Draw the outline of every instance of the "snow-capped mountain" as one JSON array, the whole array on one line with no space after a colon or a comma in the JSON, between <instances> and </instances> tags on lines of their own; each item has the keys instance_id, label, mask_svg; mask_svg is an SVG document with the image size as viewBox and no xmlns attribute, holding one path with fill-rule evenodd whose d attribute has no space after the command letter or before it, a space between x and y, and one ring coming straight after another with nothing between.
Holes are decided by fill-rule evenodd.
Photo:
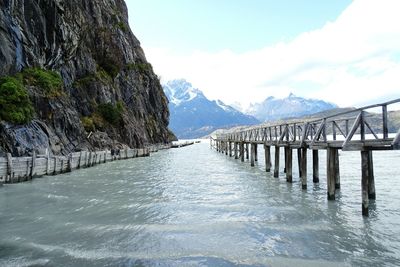
<instances>
[{"instance_id":1,"label":"snow-capped mountain","mask_svg":"<svg viewBox=\"0 0 400 267\"><path fill-rule=\"evenodd\" d=\"M313 99L308 99L296 96L291 93L288 97L281 99L270 96L261 103L251 104L245 113L251 115L255 117L261 121L268 121L286 118L292 118L315 113L335 108L337 108L337 105L321 100Z\"/></svg>"},{"instance_id":2,"label":"snow-capped mountain","mask_svg":"<svg viewBox=\"0 0 400 267\"><path fill-rule=\"evenodd\" d=\"M170 81L163 85L164 91L169 101L170 119L169 128L181 139L196 138L204 136L219 128L223 128L241 125L250 125L260 123L257 119L252 116L246 115L230 106L224 103L220 100L211 101L204 96L203 92L198 89L193 87L190 83L183 79Z\"/></svg>"}]
</instances>

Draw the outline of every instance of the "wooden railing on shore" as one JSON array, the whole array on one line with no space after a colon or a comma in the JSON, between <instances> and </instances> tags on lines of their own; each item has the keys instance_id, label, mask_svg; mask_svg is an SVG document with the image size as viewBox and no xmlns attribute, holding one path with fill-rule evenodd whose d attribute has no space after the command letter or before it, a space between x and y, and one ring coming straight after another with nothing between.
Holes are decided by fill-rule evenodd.
<instances>
[{"instance_id":1,"label":"wooden railing on shore","mask_svg":"<svg viewBox=\"0 0 400 267\"><path fill-rule=\"evenodd\" d=\"M67 156L60 156L38 155L34 152L31 157L12 157L10 153L5 157L0 157L0 184L5 183L15 183L27 181L35 177L39 177L45 175L55 175L61 173L69 172L81 168L85 168L112 161L140 157L145 157L159 150L171 148L171 144L159 144L155 145L149 145L144 148L134 149L122 149L112 155L111 151L107 150L101 151L84 151L72 153Z\"/></svg>"}]
</instances>

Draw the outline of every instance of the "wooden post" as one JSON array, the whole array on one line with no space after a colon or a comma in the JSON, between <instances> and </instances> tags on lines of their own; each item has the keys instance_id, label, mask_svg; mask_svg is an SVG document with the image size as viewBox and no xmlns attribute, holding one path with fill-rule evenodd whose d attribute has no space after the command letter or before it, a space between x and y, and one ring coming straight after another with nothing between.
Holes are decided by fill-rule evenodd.
<instances>
[{"instance_id":1,"label":"wooden post","mask_svg":"<svg viewBox=\"0 0 400 267\"><path fill-rule=\"evenodd\" d=\"M249 143L246 143L246 158L248 161L249 157Z\"/></svg>"},{"instance_id":2,"label":"wooden post","mask_svg":"<svg viewBox=\"0 0 400 267\"><path fill-rule=\"evenodd\" d=\"M286 163L285 161L286 169L286 178L287 182L291 183L293 182L292 167L292 148L291 148L288 146L285 147L286 155Z\"/></svg>"},{"instance_id":3,"label":"wooden post","mask_svg":"<svg viewBox=\"0 0 400 267\"><path fill-rule=\"evenodd\" d=\"M297 151L298 167L299 172L299 176L302 177L302 172L301 174L302 168L301 168L302 152L302 148L298 148Z\"/></svg>"},{"instance_id":4,"label":"wooden post","mask_svg":"<svg viewBox=\"0 0 400 267\"><path fill-rule=\"evenodd\" d=\"M244 141L240 142L240 154L241 162L244 162L244 142L242 142Z\"/></svg>"},{"instance_id":5,"label":"wooden post","mask_svg":"<svg viewBox=\"0 0 400 267\"><path fill-rule=\"evenodd\" d=\"M340 189L340 172L339 151L338 149L334 149L335 151L335 189Z\"/></svg>"},{"instance_id":6,"label":"wooden post","mask_svg":"<svg viewBox=\"0 0 400 267\"><path fill-rule=\"evenodd\" d=\"M368 151L368 198L371 199L376 199L375 184L374 180L374 176L373 157L373 151Z\"/></svg>"},{"instance_id":7,"label":"wooden post","mask_svg":"<svg viewBox=\"0 0 400 267\"><path fill-rule=\"evenodd\" d=\"M301 150L301 173L302 189L307 189L307 148L303 147Z\"/></svg>"},{"instance_id":8,"label":"wooden post","mask_svg":"<svg viewBox=\"0 0 400 267\"><path fill-rule=\"evenodd\" d=\"M361 159L362 177L361 181L362 201L362 215L365 216L369 216L369 212L368 208L369 204L369 199L368 195L369 187L368 183L369 179L369 158L369 151L361 151Z\"/></svg>"},{"instance_id":9,"label":"wooden post","mask_svg":"<svg viewBox=\"0 0 400 267\"><path fill-rule=\"evenodd\" d=\"M57 158L55 155L54 160L54 167L53 174L54 176L57 172Z\"/></svg>"},{"instance_id":10,"label":"wooden post","mask_svg":"<svg viewBox=\"0 0 400 267\"><path fill-rule=\"evenodd\" d=\"M335 200L335 153L335 149L333 148L328 147L327 150L327 192L328 200Z\"/></svg>"},{"instance_id":11,"label":"wooden post","mask_svg":"<svg viewBox=\"0 0 400 267\"><path fill-rule=\"evenodd\" d=\"M32 162L31 169L29 177L31 180L35 174L36 160L36 152L34 149L32 156Z\"/></svg>"},{"instance_id":12,"label":"wooden post","mask_svg":"<svg viewBox=\"0 0 400 267\"><path fill-rule=\"evenodd\" d=\"M284 146L284 173L288 172L287 171L286 169L287 165L287 150Z\"/></svg>"},{"instance_id":13,"label":"wooden post","mask_svg":"<svg viewBox=\"0 0 400 267\"><path fill-rule=\"evenodd\" d=\"M46 175L49 175L50 173L50 154L48 150L47 149L47 154L46 169Z\"/></svg>"},{"instance_id":14,"label":"wooden post","mask_svg":"<svg viewBox=\"0 0 400 267\"><path fill-rule=\"evenodd\" d=\"M72 155L71 153L68 155L67 168L66 172L71 172L72 170Z\"/></svg>"},{"instance_id":15,"label":"wooden post","mask_svg":"<svg viewBox=\"0 0 400 267\"><path fill-rule=\"evenodd\" d=\"M254 145L254 151L255 155L254 160L257 161L258 161L258 145L256 142Z\"/></svg>"},{"instance_id":16,"label":"wooden post","mask_svg":"<svg viewBox=\"0 0 400 267\"><path fill-rule=\"evenodd\" d=\"M274 176L275 178L279 178L279 162L280 152L280 148L279 146L275 146L275 153L274 170Z\"/></svg>"},{"instance_id":17,"label":"wooden post","mask_svg":"<svg viewBox=\"0 0 400 267\"><path fill-rule=\"evenodd\" d=\"M104 163L108 162L107 161L107 150L105 150L104 153ZM133 157L135 157L134 152L132 156Z\"/></svg>"},{"instance_id":18,"label":"wooden post","mask_svg":"<svg viewBox=\"0 0 400 267\"><path fill-rule=\"evenodd\" d=\"M255 165L255 144L251 143L250 147L251 146L250 162L252 167L256 166Z\"/></svg>"},{"instance_id":19,"label":"wooden post","mask_svg":"<svg viewBox=\"0 0 400 267\"><path fill-rule=\"evenodd\" d=\"M387 109L387 105L383 105L382 108L382 116L383 126L382 124L383 130L383 139L387 139L388 137L388 132L389 134L388 128L388 124Z\"/></svg>"},{"instance_id":20,"label":"wooden post","mask_svg":"<svg viewBox=\"0 0 400 267\"><path fill-rule=\"evenodd\" d=\"M319 151L317 150L312 150L313 152L313 183L319 183Z\"/></svg>"},{"instance_id":21,"label":"wooden post","mask_svg":"<svg viewBox=\"0 0 400 267\"><path fill-rule=\"evenodd\" d=\"M80 151L78 162L77 168L78 170L81 166L82 160L82 151Z\"/></svg>"},{"instance_id":22,"label":"wooden post","mask_svg":"<svg viewBox=\"0 0 400 267\"><path fill-rule=\"evenodd\" d=\"M232 148L230 140L228 143L229 157L232 157Z\"/></svg>"},{"instance_id":23,"label":"wooden post","mask_svg":"<svg viewBox=\"0 0 400 267\"><path fill-rule=\"evenodd\" d=\"M271 170L271 159L270 150L270 146L269 146L265 144L264 143L265 158L265 162L266 172L270 172Z\"/></svg>"},{"instance_id":24,"label":"wooden post","mask_svg":"<svg viewBox=\"0 0 400 267\"><path fill-rule=\"evenodd\" d=\"M236 142L234 142L234 158L237 159L238 159L238 143Z\"/></svg>"},{"instance_id":25,"label":"wooden post","mask_svg":"<svg viewBox=\"0 0 400 267\"><path fill-rule=\"evenodd\" d=\"M225 155L228 155L228 146L229 142L227 140L225 143Z\"/></svg>"},{"instance_id":26,"label":"wooden post","mask_svg":"<svg viewBox=\"0 0 400 267\"><path fill-rule=\"evenodd\" d=\"M10 182L12 180L13 172L13 166L12 157L11 153L7 153L7 170L6 181L4 182Z\"/></svg>"}]
</instances>

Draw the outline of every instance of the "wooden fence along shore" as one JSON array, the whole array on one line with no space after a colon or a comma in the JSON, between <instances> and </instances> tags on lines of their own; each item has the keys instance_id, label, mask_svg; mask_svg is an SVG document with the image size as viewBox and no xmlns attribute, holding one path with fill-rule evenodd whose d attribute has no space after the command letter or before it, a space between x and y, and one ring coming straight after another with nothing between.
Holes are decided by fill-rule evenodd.
<instances>
[{"instance_id":1,"label":"wooden fence along shore","mask_svg":"<svg viewBox=\"0 0 400 267\"><path fill-rule=\"evenodd\" d=\"M307 189L307 151L312 149L313 177L313 183L319 183L319 149L327 150L327 194L328 200L335 200L335 192L340 189L340 174L339 149L347 151L360 151L361 157L361 177L362 215L368 216L369 199L375 199L375 184L373 164L373 150L391 150L400 149L400 128L394 138L389 138L388 123L388 105L400 104L400 98L392 101L365 107L316 120L300 121L264 126L258 126L243 130L220 134L210 139L211 147L214 147L217 151L244 161L244 158L249 159L249 149L250 151L250 163L252 167L257 159L257 146L261 143L264 147L266 172L270 172L272 167L270 150L271 146L275 146L274 165L273 173L275 178L279 178L280 158L280 148L284 147L284 170L287 182L292 183L293 179L292 170L292 157L293 149L297 150L300 178L303 189ZM381 113L379 124L382 129L378 132L373 130L370 119L365 110L380 109ZM350 114L356 114L356 117L345 116Z\"/></svg>"},{"instance_id":2,"label":"wooden fence along shore","mask_svg":"<svg viewBox=\"0 0 400 267\"><path fill-rule=\"evenodd\" d=\"M112 161L132 158L149 156L150 154L159 150L171 148L171 144L158 144L139 149L123 149L113 155L112 155L111 151L83 151L69 154L68 156L60 156L38 155L34 152L32 157L12 157L11 154L7 154L7 157L0 157L0 185L4 183L15 183L27 181L35 177L39 177L45 175L55 175L61 173L70 172L76 169L90 167L99 164L106 163Z\"/></svg>"}]
</instances>

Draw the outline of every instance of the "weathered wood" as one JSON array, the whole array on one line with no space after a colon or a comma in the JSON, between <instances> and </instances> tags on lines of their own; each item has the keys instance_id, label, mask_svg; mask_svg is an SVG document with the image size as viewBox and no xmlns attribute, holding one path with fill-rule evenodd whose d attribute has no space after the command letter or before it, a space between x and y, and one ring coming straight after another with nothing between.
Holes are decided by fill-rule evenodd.
<instances>
[{"instance_id":1,"label":"weathered wood","mask_svg":"<svg viewBox=\"0 0 400 267\"><path fill-rule=\"evenodd\" d=\"M300 178L302 176L301 171L302 171L301 166L302 148L298 148L297 151L297 159L299 174Z\"/></svg>"},{"instance_id":2,"label":"weathered wood","mask_svg":"<svg viewBox=\"0 0 400 267\"><path fill-rule=\"evenodd\" d=\"M54 157L54 166L53 175L57 174L57 164L58 158L56 157Z\"/></svg>"},{"instance_id":3,"label":"weathered wood","mask_svg":"<svg viewBox=\"0 0 400 267\"><path fill-rule=\"evenodd\" d=\"M234 142L234 158L236 159L240 158L238 156L238 143L236 142Z\"/></svg>"},{"instance_id":4,"label":"weathered wood","mask_svg":"<svg viewBox=\"0 0 400 267\"><path fill-rule=\"evenodd\" d=\"M388 127L388 122L387 109L387 105L383 105L382 108L382 121L383 139L387 139L388 137L388 132L389 134Z\"/></svg>"},{"instance_id":5,"label":"weathered wood","mask_svg":"<svg viewBox=\"0 0 400 267\"><path fill-rule=\"evenodd\" d=\"M302 148L301 151L301 173L302 189L307 189L307 148Z\"/></svg>"},{"instance_id":6,"label":"weathered wood","mask_svg":"<svg viewBox=\"0 0 400 267\"><path fill-rule=\"evenodd\" d=\"M361 118L360 119L360 133L361 141L364 141L365 139L365 113L366 112L362 111L360 113Z\"/></svg>"},{"instance_id":7,"label":"weathered wood","mask_svg":"<svg viewBox=\"0 0 400 267\"><path fill-rule=\"evenodd\" d=\"M36 160L36 152L37 151L33 150L32 159L31 168L29 178L31 179L33 178L35 174Z\"/></svg>"},{"instance_id":8,"label":"weathered wood","mask_svg":"<svg viewBox=\"0 0 400 267\"><path fill-rule=\"evenodd\" d=\"M254 159L257 163L258 159L258 145L256 142L254 145L254 151L255 155Z\"/></svg>"},{"instance_id":9,"label":"weathered wood","mask_svg":"<svg viewBox=\"0 0 400 267\"><path fill-rule=\"evenodd\" d=\"M232 157L232 149L231 142L228 142L229 158L230 157Z\"/></svg>"},{"instance_id":10,"label":"weathered wood","mask_svg":"<svg viewBox=\"0 0 400 267\"><path fill-rule=\"evenodd\" d=\"M250 162L250 164L253 168L255 165L255 144L251 143L250 147L251 145L251 149Z\"/></svg>"},{"instance_id":11,"label":"weathered wood","mask_svg":"<svg viewBox=\"0 0 400 267\"><path fill-rule=\"evenodd\" d=\"M279 146L275 146L275 151L274 168L274 177L277 178L279 177L279 164L280 152L280 148Z\"/></svg>"},{"instance_id":12,"label":"weathered wood","mask_svg":"<svg viewBox=\"0 0 400 267\"><path fill-rule=\"evenodd\" d=\"M317 150L312 150L313 154L313 183L319 183L319 151Z\"/></svg>"},{"instance_id":13,"label":"weathered wood","mask_svg":"<svg viewBox=\"0 0 400 267\"><path fill-rule=\"evenodd\" d=\"M400 149L400 128L396 135L392 143L393 150L394 149Z\"/></svg>"},{"instance_id":14,"label":"weathered wood","mask_svg":"<svg viewBox=\"0 0 400 267\"><path fill-rule=\"evenodd\" d=\"M376 199L375 185L374 176L373 156L373 151L368 151L368 198L371 199Z\"/></svg>"},{"instance_id":15,"label":"weathered wood","mask_svg":"<svg viewBox=\"0 0 400 267\"><path fill-rule=\"evenodd\" d=\"M241 162L244 162L244 148L245 150L244 146L244 142L240 142L240 154Z\"/></svg>"},{"instance_id":16,"label":"weathered wood","mask_svg":"<svg viewBox=\"0 0 400 267\"><path fill-rule=\"evenodd\" d=\"M270 146L269 146L265 144L264 144L265 160L265 162L266 172L270 172L271 170L271 161Z\"/></svg>"},{"instance_id":17,"label":"weathered wood","mask_svg":"<svg viewBox=\"0 0 400 267\"><path fill-rule=\"evenodd\" d=\"M11 181L13 174L13 162L11 153L7 153L6 155L7 159L7 171L6 182Z\"/></svg>"},{"instance_id":18,"label":"weathered wood","mask_svg":"<svg viewBox=\"0 0 400 267\"><path fill-rule=\"evenodd\" d=\"M249 157L249 143L246 143L246 158L248 161Z\"/></svg>"},{"instance_id":19,"label":"weathered wood","mask_svg":"<svg viewBox=\"0 0 400 267\"><path fill-rule=\"evenodd\" d=\"M291 148L287 146L285 147L286 155L286 163L285 161L286 169L286 178L287 182L291 183L293 182L292 165L292 148Z\"/></svg>"},{"instance_id":20,"label":"weathered wood","mask_svg":"<svg viewBox=\"0 0 400 267\"><path fill-rule=\"evenodd\" d=\"M328 200L335 200L335 149L333 148L328 147L327 152L327 194Z\"/></svg>"},{"instance_id":21,"label":"weathered wood","mask_svg":"<svg viewBox=\"0 0 400 267\"><path fill-rule=\"evenodd\" d=\"M362 215L365 216L369 216L369 199L368 195L369 187L368 183L369 179L369 168L368 164L369 152L367 151L361 151L361 161L362 175L361 184L362 204Z\"/></svg>"},{"instance_id":22,"label":"weathered wood","mask_svg":"<svg viewBox=\"0 0 400 267\"><path fill-rule=\"evenodd\" d=\"M283 163L284 167L284 173L288 172L287 171L286 167L287 169L287 163L286 165L287 159L287 149L284 148L284 165Z\"/></svg>"},{"instance_id":23,"label":"weathered wood","mask_svg":"<svg viewBox=\"0 0 400 267\"><path fill-rule=\"evenodd\" d=\"M334 149L335 161L335 189L340 189L340 168L339 155L339 151L338 149Z\"/></svg>"},{"instance_id":24,"label":"weathered wood","mask_svg":"<svg viewBox=\"0 0 400 267\"><path fill-rule=\"evenodd\" d=\"M353 124L353 125L344 142L343 143L343 148L346 148L353 137L359 126L362 121L362 113L360 113L357 117Z\"/></svg>"},{"instance_id":25,"label":"weathered wood","mask_svg":"<svg viewBox=\"0 0 400 267\"><path fill-rule=\"evenodd\" d=\"M72 170L72 156L70 153L68 156L67 163L67 167L66 171L69 172L73 171Z\"/></svg>"},{"instance_id":26,"label":"weathered wood","mask_svg":"<svg viewBox=\"0 0 400 267\"><path fill-rule=\"evenodd\" d=\"M50 173L50 161L51 163L50 155L49 151L47 151L47 155L46 168L46 175L49 175Z\"/></svg>"}]
</instances>

